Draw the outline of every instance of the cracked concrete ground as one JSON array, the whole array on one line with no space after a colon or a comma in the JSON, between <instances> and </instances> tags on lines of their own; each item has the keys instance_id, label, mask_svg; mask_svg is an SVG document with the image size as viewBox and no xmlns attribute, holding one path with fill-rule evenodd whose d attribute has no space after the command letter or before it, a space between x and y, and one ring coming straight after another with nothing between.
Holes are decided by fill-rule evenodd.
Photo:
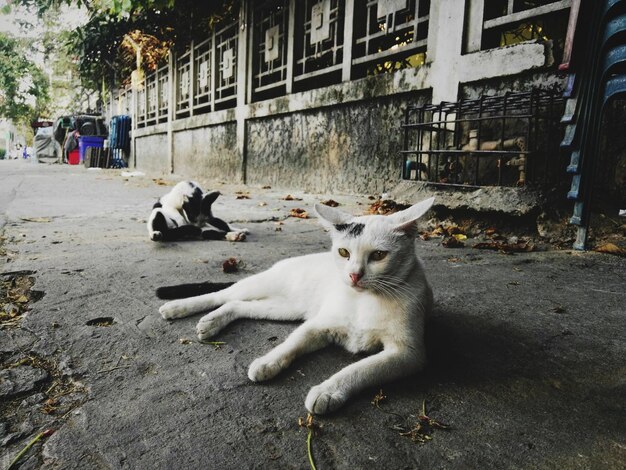
<instances>
[{"instance_id":1,"label":"cracked concrete ground","mask_svg":"<svg viewBox=\"0 0 626 470\"><path fill-rule=\"evenodd\" d=\"M145 222L154 200L168 190L147 177L123 178L117 170L92 171L77 167L37 165L16 161L0 161L0 229L4 238L1 269L4 279L19 275L33 278L33 289L45 293L28 302L28 311L15 326L0 328L0 368L13 378L17 367L42 379L31 383L31 390L3 397L0 407L0 464L3 469L28 442L44 429L52 428L55 434L38 442L21 460L21 468L74 469L175 469L308 468L307 430L298 426L298 418L306 416L304 401L307 390L356 358L335 347L302 358L273 381L254 385L245 377L249 363L285 338L295 324L239 321L215 338L226 343L220 347L198 343L193 335L197 316L169 323L158 315L159 300L154 293L158 286L209 280L230 281L263 270L281 258L328 249L328 237L313 219L287 218L290 208L310 209L313 203L332 196L347 212L363 212L366 197L290 193L303 201L280 200L290 191L223 185L214 213L252 231L244 243L208 242L153 243L148 240ZM626 259L601 254L552 251L507 255L468 248L447 249L435 238L417 242L435 293L436 309L426 328L430 364L423 373L382 387L386 398L377 408L370 404L378 389L365 391L333 415L314 418L322 429L312 438L312 452L318 469L385 468L601 469L626 468ZM431 441L421 444L399 434L402 427L416 422L424 399L430 416L450 425L450 430L433 430ZM243 261L239 274L223 274L222 261L233 256ZM237 199L237 191L249 192L249 199Z\"/></svg>"}]
</instances>

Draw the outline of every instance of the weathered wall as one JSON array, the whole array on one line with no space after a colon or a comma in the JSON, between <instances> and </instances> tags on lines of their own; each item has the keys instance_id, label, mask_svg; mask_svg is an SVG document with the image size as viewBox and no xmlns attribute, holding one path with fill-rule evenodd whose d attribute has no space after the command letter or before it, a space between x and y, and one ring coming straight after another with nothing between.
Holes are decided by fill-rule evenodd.
<instances>
[{"instance_id":1,"label":"weathered wall","mask_svg":"<svg viewBox=\"0 0 626 470\"><path fill-rule=\"evenodd\" d=\"M404 111L408 105L425 103L428 93L414 93L324 108L314 111L299 112L261 119L250 120L247 124L247 182L251 184L267 184L277 187L295 187L318 192L340 191L362 193L379 193L396 184L400 178L403 138L401 127Z\"/></svg>"},{"instance_id":2,"label":"weathered wall","mask_svg":"<svg viewBox=\"0 0 626 470\"><path fill-rule=\"evenodd\" d=\"M167 133L154 134L146 135L136 138L135 143L135 150L134 154L135 162L134 166L139 170L149 173L160 174L170 174L169 156L167 138Z\"/></svg>"},{"instance_id":3,"label":"weathered wall","mask_svg":"<svg viewBox=\"0 0 626 470\"><path fill-rule=\"evenodd\" d=\"M236 125L235 122L192 129L182 129L174 133L174 164L173 172L178 175L190 178L202 178L232 182L240 182L242 177L242 164L237 152L236 135Z\"/></svg>"}]
</instances>

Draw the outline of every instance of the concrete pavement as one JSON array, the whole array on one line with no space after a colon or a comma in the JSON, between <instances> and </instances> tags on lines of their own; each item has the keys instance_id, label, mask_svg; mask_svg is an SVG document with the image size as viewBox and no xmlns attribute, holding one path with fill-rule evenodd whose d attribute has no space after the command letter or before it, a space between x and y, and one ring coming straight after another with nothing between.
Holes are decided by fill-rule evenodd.
<instances>
[{"instance_id":1,"label":"concrete pavement","mask_svg":"<svg viewBox=\"0 0 626 470\"><path fill-rule=\"evenodd\" d=\"M366 196L320 195L216 183L223 194L213 207L216 215L252 231L246 242L151 243L144 225L154 200L169 189L147 176L124 178L119 170L99 170L2 160L0 164L0 228L3 238L1 280L32 279L26 315L0 327L0 393L0 465L5 469L16 454L43 429L54 429L52 436L40 440L22 459L22 468L79 469L174 469L309 468L306 429L298 426L298 418L307 416L303 401L309 388L356 359L335 347L302 358L273 381L255 385L246 378L247 365L286 337L295 324L241 321L230 326L215 339L226 343L220 346L197 343L194 332L197 316L169 323L158 315L159 300L154 293L159 286L207 280L228 281L261 271L282 258L328 249L328 237L314 219L288 218L290 208L311 209L314 202L332 197L348 212L362 212L369 202ZM379 468L383 469L548 468L598 469L626 468L626 259L603 254L549 251L509 255L469 248L445 249L438 238L417 242L435 293L436 309L426 328L430 364L424 373L382 387L386 398L376 407L370 404L378 390L367 390L333 415L314 418L321 429L312 439L312 452L318 469ZM451 425L449 430L432 429L429 442L417 443L400 433L415 424L424 400L429 416ZM243 263L237 274L222 273L222 261L234 256ZM26 392L8 390L25 383ZM303 200L281 200L287 193Z\"/></svg>"}]
</instances>

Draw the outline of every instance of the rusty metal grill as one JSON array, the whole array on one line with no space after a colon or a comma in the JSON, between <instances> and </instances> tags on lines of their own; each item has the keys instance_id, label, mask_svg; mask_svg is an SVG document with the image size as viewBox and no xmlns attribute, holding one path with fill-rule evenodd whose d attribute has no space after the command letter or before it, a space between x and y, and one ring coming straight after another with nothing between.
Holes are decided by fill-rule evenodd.
<instances>
[{"instance_id":1,"label":"rusty metal grill","mask_svg":"<svg viewBox=\"0 0 626 470\"><path fill-rule=\"evenodd\" d=\"M357 65L373 61L388 60L402 60L418 52L424 51L427 43L430 4L430 0L368 0L365 8L356 8L354 28L355 42L353 53L353 64Z\"/></svg>"},{"instance_id":2,"label":"rusty metal grill","mask_svg":"<svg viewBox=\"0 0 626 470\"><path fill-rule=\"evenodd\" d=\"M183 117L189 115L189 98L192 91L191 62L190 64L191 51L189 50L177 58L176 63L176 117Z\"/></svg>"},{"instance_id":3,"label":"rusty metal grill","mask_svg":"<svg viewBox=\"0 0 626 470\"><path fill-rule=\"evenodd\" d=\"M238 34L238 22L234 22L215 32L215 51L217 63L215 90L215 97L214 101L216 107L225 108L233 105L236 98L237 88Z\"/></svg>"},{"instance_id":4,"label":"rusty metal grill","mask_svg":"<svg viewBox=\"0 0 626 470\"><path fill-rule=\"evenodd\" d=\"M294 78L296 82L326 74L341 71L343 58L344 22L345 6L343 0L305 0L297 3L296 14L296 24L298 28L296 32ZM336 81L340 80L339 74Z\"/></svg>"},{"instance_id":5,"label":"rusty metal grill","mask_svg":"<svg viewBox=\"0 0 626 470\"><path fill-rule=\"evenodd\" d=\"M169 100L169 70L167 64L157 70L157 84L158 114L158 122L164 122L168 120Z\"/></svg>"},{"instance_id":6,"label":"rusty metal grill","mask_svg":"<svg viewBox=\"0 0 626 470\"><path fill-rule=\"evenodd\" d=\"M203 41L194 47L194 67L196 86L193 100L194 114L198 114L202 112L207 112L211 110L213 98L212 99L213 64L212 60L213 56L212 43L212 37Z\"/></svg>"},{"instance_id":7,"label":"rusty metal grill","mask_svg":"<svg viewBox=\"0 0 626 470\"><path fill-rule=\"evenodd\" d=\"M561 173L563 164L559 151L559 145L561 138L560 117L563 113L564 101L560 93L538 90L527 92L513 92L500 96L485 96L480 99L411 107L407 109L403 126L404 134L404 158L402 174L404 179L422 181L440 185L475 186L521 186L531 183L543 184L554 181Z\"/></svg>"},{"instance_id":8,"label":"rusty metal grill","mask_svg":"<svg viewBox=\"0 0 626 470\"><path fill-rule=\"evenodd\" d=\"M256 5L252 11L251 24L253 24L252 51L252 83L253 99L262 99L272 90L276 93L284 94L287 81L288 68L288 22L289 18L288 11L289 0L271 0Z\"/></svg>"}]
</instances>

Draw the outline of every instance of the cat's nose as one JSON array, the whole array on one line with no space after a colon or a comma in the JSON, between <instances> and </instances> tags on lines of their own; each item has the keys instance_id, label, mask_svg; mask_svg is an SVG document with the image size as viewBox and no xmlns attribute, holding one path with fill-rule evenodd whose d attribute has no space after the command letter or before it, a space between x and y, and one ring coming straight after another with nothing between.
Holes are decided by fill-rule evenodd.
<instances>
[{"instance_id":1,"label":"cat's nose","mask_svg":"<svg viewBox=\"0 0 626 470\"><path fill-rule=\"evenodd\" d=\"M349 275L351 280L353 284L357 284L360 279L362 278L362 274L360 273L350 273Z\"/></svg>"}]
</instances>

